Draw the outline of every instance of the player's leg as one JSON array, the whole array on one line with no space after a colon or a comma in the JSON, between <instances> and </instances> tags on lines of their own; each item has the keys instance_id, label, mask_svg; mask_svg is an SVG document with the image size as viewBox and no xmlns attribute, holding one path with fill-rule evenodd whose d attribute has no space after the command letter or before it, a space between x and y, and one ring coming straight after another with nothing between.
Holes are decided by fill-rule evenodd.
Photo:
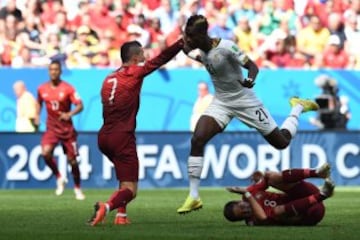
<instances>
[{"instance_id":1,"label":"player's leg","mask_svg":"<svg viewBox=\"0 0 360 240\"><path fill-rule=\"evenodd\" d=\"M296 183L302 180L309 178L328 178L330 175L330 165L327 163L325 163L316 169L304 168L297 168L284 170L281 172L274 172L270 171L266 172L264 177L267 179L268 185L275 187L281 190L283 190L277 186L283 185L287 185L290 183Z\"/></svg>"},{"instance_id":2,"label":"player's leg","mask_svg":"<svg viewBox=\"0 0 360 240\"><path fill-rule=\"evenodd\" d=\"M309 208L304 215L301 221L301 225L308 226L313 226L319 223L323 218L325 214L325 207L322 201L319 203L314 205Z\"/></svg>"},{"instance_id":3,"label":"player's leg","mask_svg":"<svg viewBox=\"0 0 360 240\"><path fill-rule=\"evenodd\" d=\"M306 99L301 99L296 97L290 98L290 104L292 108L290 113L286 120L282 123L281 129L275 128L271 133L263 135L267 142L278 149L284 149L290 144L291 140L296 134L298 126L298 119L301 113L318 110L319 108L318 104L314 101Z\"/></svg>"},{"instance_id":4,"label":"player's leg","mask_svg":"<svg viewBox=\"0 0 360 240\"><path fill-rule=\"evenodd\" d=\"M81 179L79 165L77 161L78 152L76 134L75 132L69 139L63 140L62 141L63 150L64 152L67 156L68 163L70 164L71 168L71 172L73 177L74 183L74 190L75 198L78 200L83 200L85 199L85 195L83 193L81 189Z\"/></svg>"},{"instance_id":5,"label":"player's leg","mask_svg":"<svg viewBox=\"0 0 360 240\"><path fill-rule=\"evenodd\" d=\"M316 204L321 202L326 199L332 196L335 186L333 182L329 179L326 179L323 186L320 191L302 198L296 199L285 204L284 205L280 205L274 208L274 214L278 216L285 214L288 216L294 216L303 215L307 212L310 207ZM303 190L299 186L299 191Z\"/></svg>"},{"instance_id":6,"label":"player's leg","mask_svg":"<svg viewBox=\"0 0 360 240\"><path fill-rule=\"evenodd\" d=\"M137 193L138 178L138 163L133 162L127 165L132 167L129 168L122 164L121 160L112 157L112 161L115 167L116 175L119 181L119 189L114 192L106 202L97 202L94 207L95 209L94 214L89 221L90 225L94 226L99 223L104 221L106 215L112 210L117 209L117 213L114 220L114 224L120 225L131 224L127 216L126 208L129 202L135 198ZM122 179L133 179L131 180L120 180Z\"/></svg>"},{"instance_id":7,"label":"player's leg","mask_svg":"<svg viewBox=\"0 0 360 240\"><path fill-rule=\"evenodd\" d=\"M200 116L200 118L195 128L191 141L191 148L190 155L188 159L188 166L189 188L189 194L187 198L181 207L176 211L179 213L186 213L191 211L196 210L202 207L202 202L200 198L199 193L200 178L203 166L203 162L204 150L205 146L209 140L217 134L222 132L223 128L219 124L213 117L206 115Z\"/></svg>"},{"instance_id":8,"label":"player's leg","mask_svg":"<svg viewBox=\"0 0 360 240\"><path fill-rule=\"evenodd\" d=\"M99 148L108 158L114 165L117 178L119 181L119 189L114 192L106 202L97 202L95 205L95 213L89 221L90 225L94 226L103 221L107 213L115 209L119 209L114 221L115 224L129 224L130 222L127 217L126 207L129 202L136 197L137 192L139 164L136 149L136 140L134 135L127 133L115 136L103 136L99 135Z\"/></svg>"},{"instance_id":9,"label":"player's leg","mask_svg":"<svg viewBox=\"0 0 360 240\"><path fill-rule=\"evenodd\" d=\"M47 166L51 169L53 174L56 178L56 182L57 186L55 193L57 196L62 195L64 189L67 182L66 178L62 177L61 173L59 171L55 160L53 156L53 152L55 147L59 140L58 139L55 134L49 131L46 131L43 135L41 140L42 154L43 157Z\"/></svg>"}]
</instances>

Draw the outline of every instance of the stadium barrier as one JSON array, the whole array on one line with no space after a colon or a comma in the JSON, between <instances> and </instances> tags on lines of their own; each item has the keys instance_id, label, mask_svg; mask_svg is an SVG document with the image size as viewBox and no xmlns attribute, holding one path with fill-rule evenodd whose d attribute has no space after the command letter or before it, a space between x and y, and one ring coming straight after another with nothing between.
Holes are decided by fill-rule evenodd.
<instances>
[{"instance_id":1,"label":"stadium barrier","mask_svg":"<svg viewBox=\"0 0 360 240\"><path fill-rule=\"evenodd\" d=\"M209 82L209 75L204 69L184 69L160 70L155 72L145 79L141 99L141 105L139 113L137 131L188 131L190 127L190 118L193 104L197 96L197 83L201 80ZM254 90L270 111L276 121L280 124L288 114L290 109L288 102L289 97L296 96L315 98L321 93L321 89L314 85L314 79L323 74L327 74L339 82L339 95L346 95L350 100L349 105L352 112L352 117L348 124L348 130L360 130L360 114L357 113L360 105L360 72L340 70L336 71L326 70L313 71L307 70L270 70L264 69L260 71ZM80 131L97 131L102 123L101 104L99 96L100 89L103 79L111 70L105 69L70 70L66 68L63 72L62 78L75 86L84 102L84 111L74 118L75 127ZM12 132L15 128L16 106L16 101L12 86L16 80L23 80L31 92L36 95L37 87L48 79L47 69L16 69L0 68L0 131ZM300 130L312 130L316 128L309 123L309 117L313 117L316 113L308 113L300 116ZM236 121L232 121L225 131L249 130L247 126ZM45 115L44 110L41 117L41 130L45 130Z\"/></svg>"},{"instance_id":2,"label":"stadium barrier","mask_svg":"<svg viewBox=\"0 0 360 240\"><path fill-rule=\"evenodd\" d=\"M331 174L337 185L360 185L360 136L359 132L299 132L287 149L280 151L276 150L266 142L257 132L226 132L215 137L206 147L203 172L202 173L202 186L217 186L246 185L250 183L249 178L255 170L270 170L279 171L284 169L300 167L317 167L326 161L330 163L333 169ZM137 137L137 147L140 164L140 188L177 187L184 187L188 186L186 165L190 144L191 134L187 132L166 133L154 132L138 132ZM34 188L54 188L55 180L41 156L40 133L30 134L0 133L0 188L7 189ZM112 164L98 150L96 133L81 133L78 139L79 159L83 188L114 188L117 184ZM60 171L70 180L70 187L72 183L71 173L61 146L57 146L54 152L58 162ZM313 180L314 184L323 184L318 180Z\"/></svg>"}]
</instances>

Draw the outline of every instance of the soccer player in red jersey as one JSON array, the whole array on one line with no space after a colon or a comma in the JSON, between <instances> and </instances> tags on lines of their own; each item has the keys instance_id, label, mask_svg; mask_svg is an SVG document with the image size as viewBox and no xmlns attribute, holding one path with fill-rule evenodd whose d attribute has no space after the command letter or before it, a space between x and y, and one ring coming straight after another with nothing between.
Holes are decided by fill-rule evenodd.
<instances>
[{"instance_id":1,"label":"soccer player in red jersey","mask_svg":"<svg viewBox=\"0 0 360 240\"><path fill-rule=\"evenodd\" d=\"M247 225L297 225L310 226L315 225L321 221L325 213L325 208L322 201L332 196L335 186L329 177L330 167L327 163L317 169L291 169L280 172L266 172L264 176L257 174L256 183L246 188L238 187L231 187L227 188L228 191L241 194L243 195L243 200L237 201L231 201L226 204L224 208L224 217L230 221L238 221L245 220ZM316 186L311 183L304 181L304 179L313 177L326 179L324 185L320 191ZM283 192L283 193L266 191L268 185Z\"/></svg>"},{"instance_id":2,"label":"soccer player in red jersey","mask_svg":"<svg viewBox=\"0 0 360 240\"><path fill-rule=\"evenodd\" d=\"M41 142L42 150L42 155L44 158L46 163L50 168L57 179L57 187L55 193L58 196L62 194L67 181L67 179L61 175L56 164L53 154L54 149L57 144L61 142L64 152L67 156L68 161L72 168L72 173L74 181L74 187L75 199L84 201L85 197L80 188L80 173L78 164L76 158L78 154L77 149L77 133L74 128L71 117L81 112L83 108L82 102L74 87L60 79L61 73L61 63L57 61L52 61L49 66L49 72L50 80L38 87L38 115L40 114L42 103L45 103L47 113L46 128L46 132L43 134ZM75 104L75 108L71 109L71 104Z\"/></svg>"},{"instance_id":3,"label":"soccer player in red jersey","mask_svg":"<svg viewBox=\"0 0 360 240\"><path fill-rule=\"evenodd\" d=\"M101 91L101 96L103 108L103 125L98 134L98 146L101 151L114 165L117 179L119 180L119 187L106 202L98 202L94 205L95 210L94 214L89 221L90 226L94 226L103 221L107 213L115 209L118 211L115 218L114 224L126 224L131 223L127 217L126 208L127 204L136 196L138 184L138 179L139 163L136 148L136 139L135 135L136 119L139 107L140 93L144 78L167 62L179 52L183 46L183 40L181 39L165 49L156 57L148 61L145 61L144 51L140 43L136 41L131 41L124 43L121 47L121 58L124 65L106 77L103 83Z\"/></svg>"}]
</instances>

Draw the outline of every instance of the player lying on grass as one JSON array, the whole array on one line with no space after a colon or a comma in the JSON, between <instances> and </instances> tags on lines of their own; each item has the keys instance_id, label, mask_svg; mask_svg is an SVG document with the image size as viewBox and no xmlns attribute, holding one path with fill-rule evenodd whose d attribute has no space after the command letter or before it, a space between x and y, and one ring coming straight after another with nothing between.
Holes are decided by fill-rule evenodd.
<instances>
[{"instance_id":1,"label":"player lying on grass","mask_svg":"<svg viewBox=\"0 0 360 240\"><path fill-rule=\"evenodd\" d=\"M291 169L280 172L273 172L269 171L264 174L256 171L253 175L253 179L255 183L246 188L242 187L231 187L227 188L228 191L243 195L242 200L227 202L224 207L224 217L231 222L245 220L247 225L297 225L310 226L315 225L321 221L325 213L324 200L332 196L335 186L329 177L330 173L330 165L326 163L317 169ZM320 191L316 186L303 180L308 178L322 178L326 180ZM266 191L270 186L283 192Z\"/></svg>"}]
</instances>

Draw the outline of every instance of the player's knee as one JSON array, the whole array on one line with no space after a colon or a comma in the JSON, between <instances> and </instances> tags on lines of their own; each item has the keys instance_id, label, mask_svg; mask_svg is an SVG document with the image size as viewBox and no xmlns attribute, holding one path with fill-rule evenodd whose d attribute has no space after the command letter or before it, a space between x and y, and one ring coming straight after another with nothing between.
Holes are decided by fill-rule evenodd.
<instances>
[{"instance_id":1,"label":"player's knee","mask_svg":"<svg viewBox=\"0 0 360 240\"><path fill-rule=\"evenodd\" d=\"M206 142L204 138L203 137L194 135L191 140L191 144L193 148L203 148L205 146Z\"/></svg>"},{"instance_id":2,"label":"player's knee","mask_svg":"<svg viewBox=\"0 0 360 240\"><path fill-rule=\"evenodd\" d=\"M50 151L43 150L42 153L42 155L45 160L45 161L49 161L52 160L52 155Z\"/></svg>"},{"instance_id":3,"label":"player's knee","mask_svg":"<svg viewBox=\"0 0 360 240\"><path fill-rule=\"evenodd\" d=\"M288 147L289 143L288 141L280 141L272 143L271 144L272 146L278 150L282 150Z\"/></svg>"},{"instance_id":4,"label":"player's knee","mask_svg":"<svg viewBox=\"0 0 360 240\"><path fill-rule=\"evenodd\" d=\"M78 164L76 160L77 159L68 158L69 160L68 161L71 166L76 166Z\"/></svg>"}]
</instances>

